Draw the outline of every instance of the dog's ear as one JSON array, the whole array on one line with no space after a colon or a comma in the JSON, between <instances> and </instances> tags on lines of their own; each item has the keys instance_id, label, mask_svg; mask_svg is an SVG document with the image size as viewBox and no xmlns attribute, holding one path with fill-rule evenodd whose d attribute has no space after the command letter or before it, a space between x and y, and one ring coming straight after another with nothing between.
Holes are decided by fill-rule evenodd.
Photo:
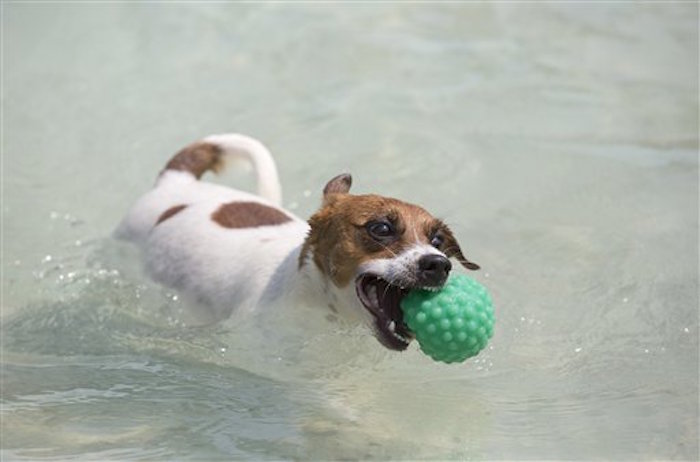
<instances>
[{"instance_id":1,"label":"dog's ear","mask_svg":"<svg viewBox=\"0 0 700 462\"><path fill-rule=\"evenodd\" d=\"M309 258L313 251L314 258L319 266L323 268L325 263L324 257L321 256L329 253L323 249L319 249L320 237L328 233L332 220L331 206L335 203L335 199L340 195L349 193L352 182L352 178L350 174L345 173L332 178L325 186L323 190L323 199L321 208L309 219L310 231L302 247L299 258L299 268L301 268Z\"/></svg>"},{"instance_id":2,"label":"dog's ear","mask_svg":"<svg viewBox=\"0 0 700 462\"><path fill-rule=\"evenodd\" d=\"M346 194L349 192L352 182L352 178L350 174L344 173L333 178L328 182L324 188L323 192L324 196L323 199L323 204L327 205L331 197L336 194Z\"/></svg>"},{"instance_id":3,"label":"dog's ear","mask_svg":"<svg viewBox=\"0 0 700 462\"><path fill-rule=\"evenodd\" d=\"M439 229L444 238L444 242L442 250L448 258L454 258L467 269L472 270L476 270L481 269L479 265L467 259L464 255L458 242L449 227L443 223L440 222Z\"/></svg>"},{"instance_id":4,"label":"dog's ear","mask_svg":"<svg viewBox=\"0 0 700 462\"><path fill-rule=\"evenodd\" d=\"M352 179L351 174L345 173L336 176L329 181L323 189L324 195L342 193L348 193L352 184Z\"/></svg>"}]
</instances>

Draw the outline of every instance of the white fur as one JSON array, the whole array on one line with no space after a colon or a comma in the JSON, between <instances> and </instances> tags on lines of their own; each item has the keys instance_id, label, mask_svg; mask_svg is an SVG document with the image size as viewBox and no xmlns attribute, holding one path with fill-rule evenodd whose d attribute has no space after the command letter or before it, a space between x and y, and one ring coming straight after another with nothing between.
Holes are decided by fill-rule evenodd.
<instances>
[{"instance_id":1,"label":"white fur","mask_svg":"<svg viewBox=\"0 0 700 462\"><path fill-rule=\"evenodd\" d=\"M153 279L167 286L174 288L191 301L194 308L201 311L196 318L206 323L225 319L234 313L248 313L282 298L288 303L316 303L327 308L328 287L313 263L304 264L304 271L298 271L298 256L309 229L308 223L285 211L292 221L280 225L238 229L224 228L212 220L211 214L223 204L236 201L255 202L273 207L282 199L274 162L268 150L259 142L248 137L233 135L211 135L201 141L218 144L227 154L245 156L251 160L257 172L259 190L266 198L199 180L187 171L166 170L159 177L154 188L138 199L115 230L115 237L133 242L141 247L146 269ZM178 205L188 205L183 210L157 225L158 218L167 210Z\"/></svg>"},{"instance_id":2,"label":"white fur","mask_svg":"<svg viewBox=\"0 0 700 462\"><path fill-rule=\"evenodd\" d=\"M219 145L227 155L245 157L253 163L257 172L259 190L264 197L201 181L188 172L167 170L161 174L154 188L136 201L115 231L116 237L134 242L141 247L147 271L153 279L180 292L200 311L198 318L203 322L219 321L232 315L251 313L282 300L287 304L317 305L327 311L330 304L347 321L371 322L371 316L357 298L354 283L339 289L328 280L310 259L300 268L298 262L299 253L309 230L308 224L287 211L283 211L292 221L278 225L239 229L224 228L212 220L212 214L223 204L235 201L255 202L274 207L282 199L276 169L269 152L261 143L248 137L233 135L211 135L202 141ZM357 269L356 275L369 271L389 281L410 284L419 256L427 254L442 253L428 245L417 245L390 259L378 259ZM187 205L184 209L158 224L159 217L167 210L177 205Z\"/></svg>"},{"instance_id":3,"label":"white fur","mask_svg":"<svg viewBox=\"0 0 700 462\"><path fill-rule=\"evenodd\" d=\"M211 216L222 204L235 201L257 202L271 207L269 202L254 195L209 183L196 181L190 174L176 171L166 171L156 187L138 200L115 231L117 237L132 241L142 248L146 269L153 279L167 286L175 288L210 311L202 318L204 322L220 320L231 315L233 310L252 311L263 301L271 302L283 296L304 292L304 280L312 277L301 275L297 269L299 252L309 228L307 223L286 211L292 221L280 225L255 228L234 229L224 228L213 221ZM185 209L155 226L162 213L179 204L188 204Z\"/></svg>"},{"instance_id":4,"label":"white fur","mask_svg":"<svg viewBox=\"0 0 700 462\"><path fill-rule=\"evenodd\" d=\"M247 348L237 348L234 353L249 371L286 379L292 371L301 377L322 377L320 393L329 397L329 404L342 418L360 421L358 409L375 409L370 396L387 391L380 381L368 380L362 375L350 389L357 392L337 395L337 381L353 380L347 375L353 369L343 368L341 374L327 373L325 367L346 363L348 356L339 338L321 335L333 319L354 323L373 325L375 317L359 302L353 282L339 289L318 268L310 257L300 269L299 255L310 227L306 222L285 211L292 220L279 225L240 229L224 228L212 220L212 213L223 204L235 201L255 202L274 207L280 203L281 195L274 162L266 148L256 141L240 135L215 135L202 140L220 145L230 157L249 159L257 171L259 196L198 180L188 172L168 170L161 174L154 188L137 200L114 232L117 237L133 242L141 248L146 268L153 279L177 290L189 303L184 304L193 311L187 314L188 324L216 322L227 318L235 323L245 317L236 336L241 335ZM391 258L373 260L356 269L355 277L367 271L399 285L412 284L420 256L430 254L443 254L429 245L417 244ZM385 437L405 423L405 418L393 423L388 415L380 414L380 420L367 420L367 430L362 426L362 437ZM165 211L182 204L188 206L157 225L158 220ZM314 417L303 424L312 428L328 425L325 420ZM285 360L278 363L270 359L282 359L281 351Z\"/></svg>"},{"instance_id":5,"label":"white fur","mask_svg":"<svg viewBox=\"0 0 700 462\"><path fill-rule=\"evenodd\" d=\"M224 150L225 154L233 158L242 158L247 160L252 163L257 175L258 193L259 196L266 199L272 204L276 206L280 206L282 202L282 197L281 188L275 163L270 152L262 143L255 139L244 135L236 134L222 134L218 135L211 135L203 139L202 142L211 143L217 145Z\"/></svg>"},{"instance_id":6,"label":"white fur","mask_svg":"<svg viewBox=\"0 0 700 462\"><path fill-rule=\"evenodd\" d=\"M362 265L359 269L359 273L367 272L379 276L383 279L401 287L412 287L417 285L416 277L419 258L426 255L439 255L445 257L445 254L432 246L424 244L415 244L392 258L384 259L376 259Z\"/></svg>"},{"instance_id":7,"label":"white fur","mask_svg":"<svg viewBox=\"0 0 700 462\"><path fill-rule=\"evenodd\" d=\"M186 208L181 212L154 228L146 240L146 267L150 274L159 282L179 289L212 309L214 317L218 320L229 316L235 307L244 310L253 310L265 299L270 302L289 292L300 284L299 275L296 269L299 250L309 226L299 219L281 225L242 229L228 229L214 223L210 217L222 203L218 201L206 201Z\"/></svg>"}]
</instances>

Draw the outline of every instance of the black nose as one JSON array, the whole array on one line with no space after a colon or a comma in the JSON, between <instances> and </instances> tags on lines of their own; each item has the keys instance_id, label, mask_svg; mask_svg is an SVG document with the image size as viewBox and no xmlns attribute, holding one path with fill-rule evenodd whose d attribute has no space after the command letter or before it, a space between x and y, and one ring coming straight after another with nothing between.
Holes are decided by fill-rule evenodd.
<instances>
[{"instance_id":1,"label":"black nose","mask_svg":"<svg viewBox=\"0 0 700 462\"><path fill-rule=\"evenodd\" d=\"M418 280L423 284L433 286L438 286L443 284L446 280L452 267L451 262L445 257L441 255L432 254L422 256L418 261Z\"/></svg>"}]
</instances>

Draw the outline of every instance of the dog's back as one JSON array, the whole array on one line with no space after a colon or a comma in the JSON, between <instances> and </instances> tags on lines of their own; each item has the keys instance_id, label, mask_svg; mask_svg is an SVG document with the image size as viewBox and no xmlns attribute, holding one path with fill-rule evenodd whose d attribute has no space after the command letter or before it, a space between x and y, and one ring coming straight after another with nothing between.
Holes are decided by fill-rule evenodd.
<instances>
[{"instance_id":1,"label":"dog's back","mask_svg":"<svg viewBox=\"0 0 700 462\"><path fill-rule=\"evenodd\" d=\"M269 284L283 284L287 275L274 273L285 260L295 256L308 230L307 223L280 208L281 190L274 162L268 150L260 143L248 137L230 134L210 136L183 149L168 162L158 178L154 188L139 199L126 215L115 232L116 237L131 241L142 247L147 270L156 281L180 290L210 310L212 321L231 315L231 310L241 307L254 307L265 294L274 289ZM250 161L257 171L259 196L199 180L206 171L218 171L228 159L242 159Z\"/></svg>"}]
</instances>

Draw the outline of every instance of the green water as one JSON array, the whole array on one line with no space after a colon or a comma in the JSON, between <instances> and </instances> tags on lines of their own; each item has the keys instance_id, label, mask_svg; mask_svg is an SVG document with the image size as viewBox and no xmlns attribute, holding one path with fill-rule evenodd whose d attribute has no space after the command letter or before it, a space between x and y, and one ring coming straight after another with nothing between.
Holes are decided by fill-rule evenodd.
<instances>
[{"instance_id":1,"label":"green water","mask_svg":"<svg viewBox=\"0 0 700 462\"><path fill-rule=\"evenodd\" d=\"M698 459L698 5L669 3L324 4L174 4L3 3L3 54L2 454L3 460L210 459ZM474 276L492 292L498 322L489 348L460 366L436 365L414 348L400 354L386 351L364 331L339 329L309 336L305 364L285 355L257 358L242 335L229 327L187 328L179 320L184 305L177 294L149 283L139 272L134 251L109 240L110 233L135 198L150 187L167 158L185 144L210 133L243 132L261 138L276 155L288 208L306 217L318 206L322 185L335 174L352 171L355 191L382 193L418 203L450 223L471 258L483 267ZM233 171L215 181L250 188L252 179ZM352 402L351 416L333 403Z\"/></svg>"}]
</instances>

